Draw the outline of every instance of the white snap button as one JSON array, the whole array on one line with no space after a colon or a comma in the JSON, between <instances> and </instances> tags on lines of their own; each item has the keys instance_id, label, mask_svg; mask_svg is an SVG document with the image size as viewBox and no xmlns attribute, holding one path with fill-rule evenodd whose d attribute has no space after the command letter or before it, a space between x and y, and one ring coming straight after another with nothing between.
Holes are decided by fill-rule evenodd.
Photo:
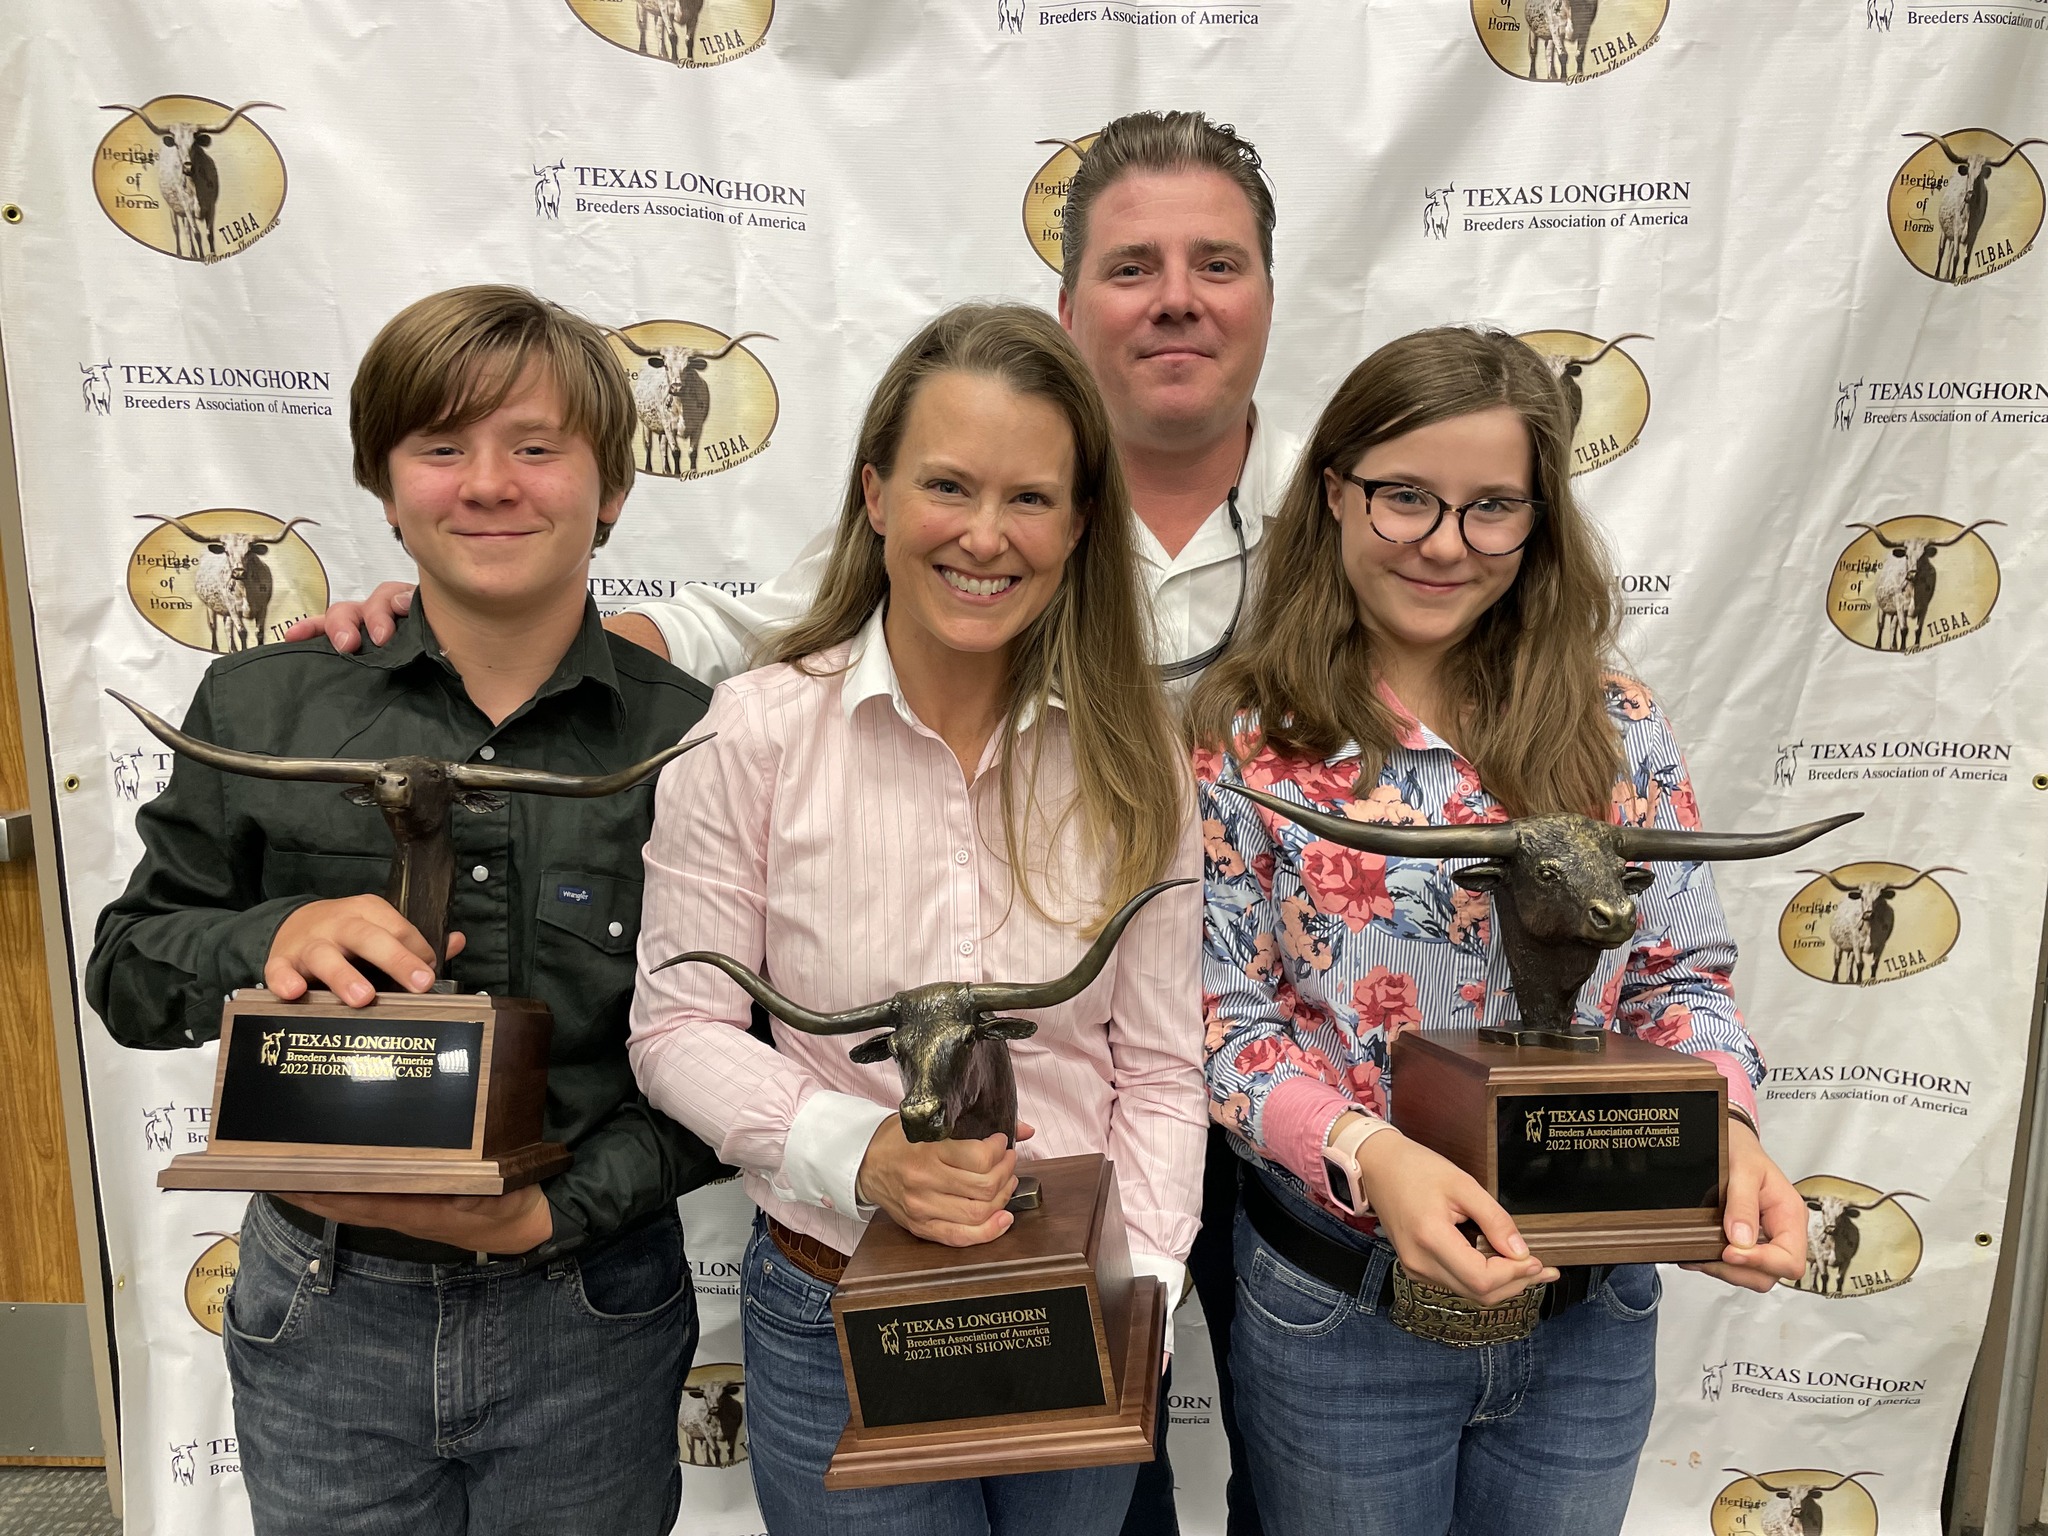
<instances>
[{"instance_id":1,"label":"white snap button","mask_svg":"<svg viewBox=\"0 0 2048 1536\"><path fill-rule=\"evenodd\" d=\"M970 859L969 851L965 849L956 850L955 857L956 864L963 865L967 864Z\"/></svg>"},{"instance_id":2,"label":"white snap button","mask_svg":"<svg viewBox=\"0 0 2048 1536\"><path fill-rule=\"evenodd\" d=\"M493 746L485 745L479 749L479 756L487 761L494 760L496 754Z\"/></svg>"},{"instance_id":3,"label":"white snap button","mask_svg":"<svg viewBox=\"0 0 2048 1536\"><path fill-rule=\"evenodd\" d=\"M974 945L972 941L966 940L962 940L959 945L959 952L963 955L971 955L974 950Z\"/></svg>"},{"instance_id":4,"label":"white snap button","mask_svg":"<svg viewBox=\"0 0 2048 1536\"><path fill-rule=\"evenodd\" d=\"M479 864L473 868L471 872L474 880L480 883L488 880L488 870L486 866Z\"/></svg>"},{"instance_id":5,"label":"white snap button","mask_svg":"<svg viewBox=\"0 0 2048 1536\"><path fill-rule=\"evenodd\" d=\"M623 922L613 921L608 925L608 931L611 937L618 937L623 935Z\"/></svg>"}]
</instances>

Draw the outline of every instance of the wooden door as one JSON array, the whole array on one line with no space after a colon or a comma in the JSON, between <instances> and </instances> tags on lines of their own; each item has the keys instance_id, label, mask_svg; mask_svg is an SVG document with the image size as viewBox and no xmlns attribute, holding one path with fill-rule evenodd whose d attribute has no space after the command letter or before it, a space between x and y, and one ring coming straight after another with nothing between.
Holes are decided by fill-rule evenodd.
<instances>
[{"instance_id":1,"label":"wooden door","mask_svg":"<svg viewBox=\"0 0 2048 1536\"><path fill-rule=\"evenodd\" d=\"M36 860L27 852L0 863L0 1128L0 1319L23 1332L16 1343L30 1345L29 1333L47 1327L53 1305L82 1310L84 1293L65 1134ZM23 810L30 800L5 585L0 583L0 814ZM0 1446L0 1460L42 1462L98 1459L28 1453L27 1444Z\"/></svg>"}]
</instances>

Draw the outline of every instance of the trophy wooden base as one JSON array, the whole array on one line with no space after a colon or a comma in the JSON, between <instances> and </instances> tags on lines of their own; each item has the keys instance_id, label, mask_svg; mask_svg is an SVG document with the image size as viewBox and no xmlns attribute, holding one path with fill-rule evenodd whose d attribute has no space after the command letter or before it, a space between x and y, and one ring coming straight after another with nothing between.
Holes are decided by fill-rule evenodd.
<instances>
[{"instance_id":1,"label":"trophy wooden base","mask_svg":"<svg viewBox=\"0 0 2048 1536\"><path fill-rule=\"evenodd\" d=\"M1606 1033L1596 1049L1517 1044L1482 1038L1477 1030L1406 1032L1394 1041L1392 1121L1401 1131L1467 1171L1509 1212L1532 1251L1551 1265L1715 1261L1726 1244L1722 1223L1727 1181L1726 1081L1711 1063L1625 1035Z\"/></svg>"},{"instance_id":2,"label":"trophy wooden base","mask_svg":"<svg viewBox=\"0 0 2048 1536\"><path fill-rule=\"evenodd\" d=\"M1133 1275L1113 1164L1094 1154L1031 1163L1042 1188L1042 1205L1019 1214L1011 1230L992 1243L961 1250L916 1239L879 1213L854 1254L832 1303L852 1414L823 1479L830 1490L1150 1461L1157 1421L1166 1296L1155 1276Z\"/></svg>"},{"instance_id":3,"label":"trophy wooden base","mask_svg":"<svg viewBox=\"0 0 2048 1536\"><path fill-rule=\"evenodd\" d=\"M225 1005L207 1151L178 1156L157 1177L162 1189L498 1195L560 1172L572 1159L567 1147L540 1140L552 1020L543 1004L527 999L441 994L381 994L368 1008L349 1008L331 993L316 991L289 1003L262 989L244 989Z\"/></svg>"}]
</instances>

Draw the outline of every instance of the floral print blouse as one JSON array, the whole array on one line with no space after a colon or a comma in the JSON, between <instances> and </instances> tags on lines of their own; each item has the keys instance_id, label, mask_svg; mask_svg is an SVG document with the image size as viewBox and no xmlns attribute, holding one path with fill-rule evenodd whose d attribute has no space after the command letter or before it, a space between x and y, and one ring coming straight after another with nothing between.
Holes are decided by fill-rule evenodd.
<instances>
[{"instance_id":1,"label":"floral print blouse","mask_svg":"<svg viewBox=\"0 0 2048 1536\"><path fill-rule=\"evenodd\" d=\"M1247 760L1211 748L1196 752L1196 770L1206 852L1203 984L1210 1114L1231 1133L1235 1147L1334 1215L1320 1152L1335 1118L1353 1105L1385 1117L1390 1094L1389 1047L1401 1030L1499 1025L1519 1018L1504 956L1493 936L1489 897L1455 886L1450 873L1473 861L1384 857L1339 847L1214 785L1234 781L1319 810L1371 823L1454 825L1507 820L1467 759L1412 719L1374 786L1355 797L1356 747L1319 762L1262 751ZM1650 1042L1710 1058L1729 1080L1730 1101L1753 1113L1764 1064L1733 1000L1730 978L1737 952L1706 864L1660 863L1654 883L1638 896L1638 930L1632 945L1607 952L1575 1003L1581 1025L1627 1030ZM1605 680L1608 711L1621 731L1624 762L1609 808L1615 824L1695 829L1700 822L1687 769L1662 711L1642 683L1614 674Z\"/></svg>"}]
</instances>

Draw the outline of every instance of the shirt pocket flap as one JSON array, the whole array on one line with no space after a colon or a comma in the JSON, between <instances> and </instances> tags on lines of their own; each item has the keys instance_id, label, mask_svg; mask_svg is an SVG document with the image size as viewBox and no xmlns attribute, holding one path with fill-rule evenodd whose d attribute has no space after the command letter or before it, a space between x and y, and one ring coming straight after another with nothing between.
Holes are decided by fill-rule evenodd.
<instances>
[{"instance_id":1,"label":"shirt pocket flap","mask_svg":"<svg viewBox=\"0 0 2048 1536\"><path fill-rule=\"evenodd\" d=\"M549 869L542 874L537 902L538 921L570 933L611 954L631 952L638 941L643 881L566 869Z\"/></svg>"},{"instance_id":2,"label":"shirt pocket flap","mask_svg":"<svg viewBox=\"0 0 2048 1536\"><path fill-rule=\"evenodd\" d=\"M262 888L265 899L306 896L322 899L336 899L363 894L383 895L388 887L391 859L387 856L326 853L265 847L262 858Z\"/></svg>"}]
</instances>

